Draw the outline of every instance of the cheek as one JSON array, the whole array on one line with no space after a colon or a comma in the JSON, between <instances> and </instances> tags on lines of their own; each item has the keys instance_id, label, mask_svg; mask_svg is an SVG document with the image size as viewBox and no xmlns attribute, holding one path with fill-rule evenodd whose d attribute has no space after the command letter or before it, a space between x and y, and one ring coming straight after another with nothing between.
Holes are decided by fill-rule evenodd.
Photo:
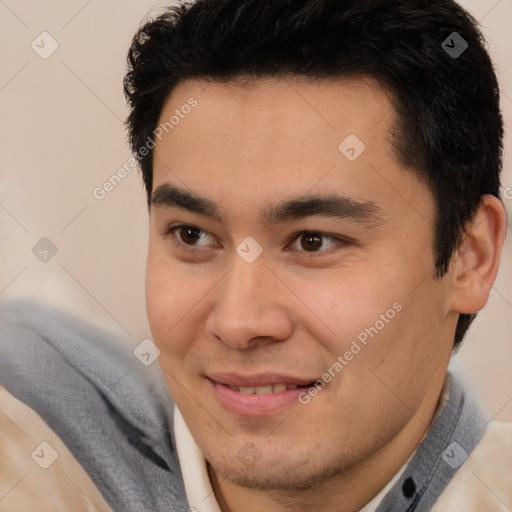
<instances>
[{"instance_id":1,"label":"cheek","mask_svg":"<svg viewBox=\"0 0 512 512\"><path fill-rule=\"evenodd\" d=\"M213 285L196 270L191 272L190 265L185 266L174 261L164 255L158 249L150 248L148 255L146 273L146 306L148 319L154 341L162 352L168 352L174 357L180 357L192 344L192 340L197 330L199 317L203 314L207 303L206 298Z\"/></svg>"},{"instance_id":2,"label":"cheek","mask_svg":"<svg viewBox=\"0 0 512 512\"><path fill-rule=\"evenodd\" d=\"M147 260L146 275L146 306L148 318L152 334L156 344L159 345L165 344L165 340L171 337L178 319L184 317L186 305L184 300L183 283L176 271L170 268L168 263L162 258L158 252L150 247Z\"/></svg>"},{"instance_id":3,"label":"cheek","mask_svg":"<svg viewBox=\"0 0 512 512\"><path fill-rule=\"evenodd\" d=\"M353 359L359 362L351 365L352 371L366 371L369 366L375 368L388 367L392 369L393 376L403 372L403 365L414 363L418 357L420 345L424 351L425 346L432 337L431 329L428 319L433 315L440 316L435 296L436 292L426 284L415 289L419 279L407 272L403 265L383 264L383 260L372 265L367 264L349 272L344 272L320 286L309 287L308 299L317 309L319 316L335 334L329 339L328 351L342 355L351 350L358 353Z\"/></svg>"},{"instance_id":4,"label":"cheek","mask_svg":"<svg viewBox=\"0 0 512 512\"><path fill-rule=\"evenodd\" d=\"M400 301L403 294L397 281L388 277L389 273L372 270L371 266L356 268L344 269L325 280L312 286L311 283L304 282L308 304L312 305L320 318L335 332L339 339L347 340L353 338L366 328L372 326L379 320L381 315L392 309L388 316L394 316L393 304Z\"/></svg>"},{"instance_id":5,"label":"cheek","mask_svg":"<svg viewBox=\"0 0 512 512\"><path fill-rule=\"evenodd\" d=\"M179 382L183 381L184 362L187 356L187 337L183 333L183 323L177 321L186 315L186 304L180 298L179 286L182 286L179 279L172 278L177 274L170 271L155 258L150 255L148 259L146 273L146 303L147 315L153 341L160 350L159 363L173 398L179 402L181 397Z\"/></svg>"}]
</instances>

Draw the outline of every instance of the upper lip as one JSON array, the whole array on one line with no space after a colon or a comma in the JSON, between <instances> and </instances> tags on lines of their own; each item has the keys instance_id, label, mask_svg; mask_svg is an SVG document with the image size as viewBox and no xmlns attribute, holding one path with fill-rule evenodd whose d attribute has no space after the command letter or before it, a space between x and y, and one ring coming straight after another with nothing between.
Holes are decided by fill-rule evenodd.
<instances>
[{"instance_id":1,"label":"upper lip","mask_svg":"<svg viewBox=\"0 0 512 512\"><path fill-rule=\"evenodd\" d=\"M243 375L231 372L217 372L206 375L209 379L221 384L232 386L252 387L279 384L287 384L308 385L319 380L316 378L310 379L275 373L262 373L249 375L245 374Z\"/></svg>"}]
</instances>

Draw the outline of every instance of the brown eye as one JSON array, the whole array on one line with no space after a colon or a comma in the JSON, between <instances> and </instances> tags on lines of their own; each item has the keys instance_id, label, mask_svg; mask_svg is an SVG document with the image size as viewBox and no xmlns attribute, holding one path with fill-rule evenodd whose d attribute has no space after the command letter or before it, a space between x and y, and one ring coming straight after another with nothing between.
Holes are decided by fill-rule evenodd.
<instances>
[{"instance_id":1,"label":"brown eye","mask_svg":"<svg viewBox=\"0 0 512 512\"><path fill-rule=\"evenodd\" d=\"M180 235L179 237L184 243L193 245L202 237L198 234L201 230L191 227L185 227L184 226L176 228Z\"/></svg>"},{"instance_id":2,"label":"brown eye","mask_svg":"<svg viewBox=\"0 0 512 512\"><path fill-rule=\"evenodd\" d=\"M165 231L164 236L171 236L175 244L180 245L185 248L204 247L208 245L208 237L212 238L204 231L192 225L179 224L171 226Z\"/></svg>"},{"instance_id":3,"label":"brown eye","mask_svg":"<svg viewBox=\"0 0 512 512\"><path fill-rule=\"evenodd\" d=\"M293 239L293 243L291 245L292 249L298 252L307 253L312 257L315 256L323 256L332 253L331 249L336 249L336 246L343 246L349 243L341 238L323 233L319 232L303 231L296 234Z\"/></svg>"},{"instance_id":4,"label":"brown eye","mask_svg":"<svg viewBox=\"0 0 512 512\"><path fill-rule=\"evenodd\" d=\"M307 251L313 250L314 251L319 248L322 244L322 236L317 234L307 234L301 236L301 247Z\"/></svg>"}]
</instances>

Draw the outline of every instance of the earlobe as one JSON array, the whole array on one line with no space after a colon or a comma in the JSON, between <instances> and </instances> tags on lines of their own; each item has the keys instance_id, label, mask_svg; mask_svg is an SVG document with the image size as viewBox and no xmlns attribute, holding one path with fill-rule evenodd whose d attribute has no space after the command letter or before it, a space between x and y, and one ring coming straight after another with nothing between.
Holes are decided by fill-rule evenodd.
<instances>
[{"instance_id":1,"label":"earlobe","mask_svg":"<svg viewBox=\"0 0 512 512\"><path fill-rule=\"evenodd\" d=\"M460 313L474 313L482 309L487 302L489 294L497 275L505 236L506 224L506 214L502 202L493 195L483 195L479 207L472 221L468 224L461 244L453 258L451 271L452 275L451 310Z\"/></svg>"}]
</instances>

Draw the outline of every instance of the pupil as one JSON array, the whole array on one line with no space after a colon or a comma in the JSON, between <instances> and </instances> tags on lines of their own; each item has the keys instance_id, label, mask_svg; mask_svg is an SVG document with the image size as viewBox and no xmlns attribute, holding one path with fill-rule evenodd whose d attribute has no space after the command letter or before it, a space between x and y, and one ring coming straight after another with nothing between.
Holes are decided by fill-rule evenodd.
<instances>
[{"instance_id":1,"label":"pupil","mask_svg":"<svg viewBox=\"0 0 512 512\"><path fill-rule=\"evenodd\" d=\"M199 238L198 234L197 236L197 230L193 228L181 228L184 229L186 234L185 235L183 238L185 242L194 242L198 240ZM195 237L193 233L196 233L196 235ZM192 236L191 234L192 232Z\"/></svg>"},{"instance_id":2,"label":"pupil","mask_svg":"<svg viewBox=\"0 0 512 512\"><path fill-rule=\"evenodd\" d=\"M303 240L307 240L306 244L302 243L302 247L307 250L310 249L312 245L314 250L315 249L321 246L321 236L314 234L310 234L308 235L304 235L304 236Z\"/></svg>"}]
</instances>

